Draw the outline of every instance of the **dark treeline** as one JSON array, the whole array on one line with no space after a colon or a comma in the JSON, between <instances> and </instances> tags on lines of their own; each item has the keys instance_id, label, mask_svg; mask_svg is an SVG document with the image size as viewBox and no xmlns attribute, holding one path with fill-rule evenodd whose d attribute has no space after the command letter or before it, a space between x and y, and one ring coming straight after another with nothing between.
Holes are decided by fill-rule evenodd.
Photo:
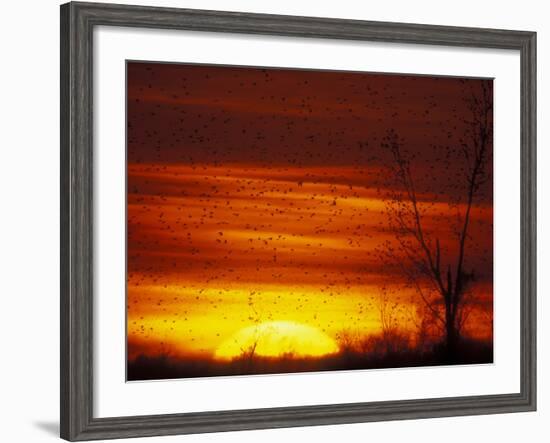
<instances>
[{"instance_id":1,"label":"dark treeline","mask_svg":"<svg viewBox=\"0 0 550 443\"><path fill-rule=\"evenodd\" d=\"M451 364L484 364L493 362L493 348L490 342L463 339L460 343L453 358L449 360L444 344L438 344L428 351L424 352L409 348L387 352L360 352L353 349L344 349L337 354L316 358L298 358L292 355L278 357L242 356L229 361L218 361L206 357L201 359L194 357L190 359L172 357L167 355L152 357L141 355L127 363L127 381L204 377L305 372L413 367L424 366L437 366Z\"/></svg>"}]
</instances>

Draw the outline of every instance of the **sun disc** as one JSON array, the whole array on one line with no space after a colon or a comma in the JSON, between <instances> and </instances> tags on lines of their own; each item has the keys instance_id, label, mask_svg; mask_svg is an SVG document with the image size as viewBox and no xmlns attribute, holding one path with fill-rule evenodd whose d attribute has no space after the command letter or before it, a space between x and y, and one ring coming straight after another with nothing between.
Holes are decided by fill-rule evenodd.
<instances>
[{"instance_id":1,"label":"sun disc","mask_svg":"<svg viewBox=\"0 0 550 443\"><path fill-rule=\"evenodd\" d=\"M338 352L338 347L334 340L325 333L314 327L290 321L273 321L247 327L240 330L218 347L214 356L218 359L230 359L251 353L256 356L265 357L279 357L283 356L302 357L317 357Z\"/></svg>"}]
</instances>

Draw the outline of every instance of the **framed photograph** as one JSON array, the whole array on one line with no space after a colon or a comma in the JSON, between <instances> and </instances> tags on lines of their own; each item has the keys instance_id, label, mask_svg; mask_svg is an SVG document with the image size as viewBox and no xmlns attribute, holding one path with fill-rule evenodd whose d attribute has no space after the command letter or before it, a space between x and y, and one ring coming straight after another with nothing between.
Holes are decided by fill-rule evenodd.
<instances>
[{"instance_id":1,"label":"framed photograph","mask_svg":"<svg viewBox=\"0 0 550 443\"><path fill-rule=\"evenodd\" d=\"M70 441L527 411L536 409L536 179L535 106L536 34L531 32L70 2L61 6L61 437Z\"/></svg>"}]
</instances>

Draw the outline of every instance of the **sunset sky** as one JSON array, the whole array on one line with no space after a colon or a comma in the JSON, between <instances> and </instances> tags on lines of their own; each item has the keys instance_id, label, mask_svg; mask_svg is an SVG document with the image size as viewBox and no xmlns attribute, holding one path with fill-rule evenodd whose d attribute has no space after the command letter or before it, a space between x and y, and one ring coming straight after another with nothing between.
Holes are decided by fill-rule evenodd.
<instances>
[{"instance_id":1,"label":"sunset sky","mask_svg":"<svg viewBox=\"0 0 550 443\"><path fill-rule=\"evenodd\" d=\"M458 160L446 158L445 146L459 143L464 134L465 99L481 80L342 72L129 62L127 66L128 107L127 182L128 215L128 358L144 355L216 356L247 327L268 322L320 333L311 340L336 340L343 330L366 336L380 332L379 300L384 286L398 306L401 326L413 330L419 304L414 291L397 270L384 264L376 251L385 241L394 239L388 229L383 196L386 159L379 147L386 130L394 128L415 158L412 169L425 213L425 229L442 239L442 250L449 254L457 248L453 229L457 211L463 209L463 169ZM474 202L467 258L468 267L475 270L476 303L465 329L468 335L491 339L492 333L492 191L491 181L487 182Z\"/></svg>"}]
</instances>

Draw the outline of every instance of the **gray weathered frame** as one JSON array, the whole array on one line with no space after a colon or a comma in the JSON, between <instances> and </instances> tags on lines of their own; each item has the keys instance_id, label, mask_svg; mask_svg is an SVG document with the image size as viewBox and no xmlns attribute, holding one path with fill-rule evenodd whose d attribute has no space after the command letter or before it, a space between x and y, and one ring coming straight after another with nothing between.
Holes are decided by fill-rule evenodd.
<instances>
[{"instance_id":1,"label":"gray weathered frame","mask_svg":"<svg viewBox=\"0 0 550 443\"><path fill-rule=\"evenodd\" d=\"M318 18L87 3L69 3L61 6L61 333L61 437L69 441L301 426L526 411L536 410L536 33L530 32ZM518 50L521 58L521 224L521 362L521 393L477 396L277 408L126 417L94 418L93 413L93 287L93 209L92 80L93 28L98 25L225 32L437 45Z\"/></svg>"}]
</instances>

